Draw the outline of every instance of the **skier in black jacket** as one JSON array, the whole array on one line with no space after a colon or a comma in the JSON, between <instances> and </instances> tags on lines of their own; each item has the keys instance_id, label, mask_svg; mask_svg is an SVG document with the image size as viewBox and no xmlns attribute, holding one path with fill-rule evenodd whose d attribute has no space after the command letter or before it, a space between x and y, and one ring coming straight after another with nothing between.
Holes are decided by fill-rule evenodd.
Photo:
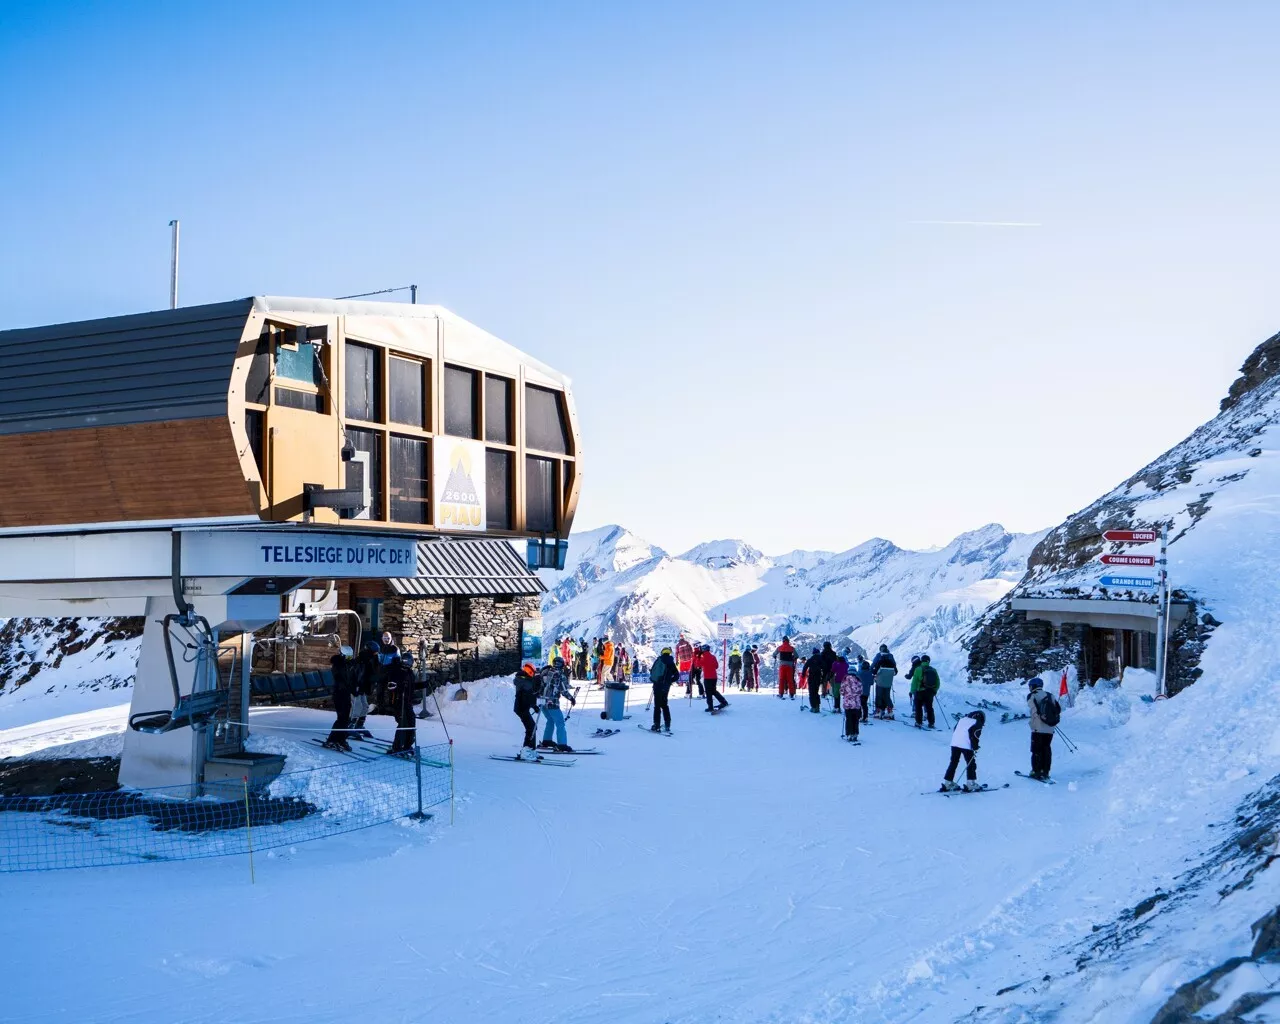
<instances>
[{"instance_id":1,"label":"skier in black jacket","mask_svg":"<svg viewBox=\"0 0 1280 1024\"><path fill-rule=\"evenodd\" d=\"M536 746L536 721L533 713L537 707L538 698L541 692L541 680L534 666L527 662L514 677L515 697L513 711L519 717L524 729L523 747L533 751Z\"/></svg>"},{"instance_id":2,"label":"skier in black jacket","mask_svg":"<svg viewBox=\"0 0 1280 1024\"><path fill-rule=\"evenodd\" d=\"M386 683L388 699L395 713L397 727L391 750L393 754L410 752L416 744L416 720L414 712L414 690L416 680L412 669L413 655L408 652L394 657L386 672Z\"/></svg>"},{"instance_id":3,"label":"skier in black jacket","mask_svg":"<svg viewBox=\"0 0 1280 1024\"><path fill-rule=\"evenodd\" d=\"M672 685L679 682L680 672L676 665L670 647L663 649L651 672L651 678L653 690L653 723L650 730L657 733L665 724L665 731L671 732L671 715L669 705L669 693Z\"/></svg>"},{"instance_id":4,"label":"skier in black jacket","mask_svg":"<svg viewBox=\"0 0 1280 1024\"><path fill-rule=\"evenodd\" d=\"M350 752L349 744L353 690L352 679L354 664L349 646L342 646L341 653L333 655L330 660L333 683L333 702L336 718L333 728L323 745L334 749Z\"/></svg>"}]
</instances>

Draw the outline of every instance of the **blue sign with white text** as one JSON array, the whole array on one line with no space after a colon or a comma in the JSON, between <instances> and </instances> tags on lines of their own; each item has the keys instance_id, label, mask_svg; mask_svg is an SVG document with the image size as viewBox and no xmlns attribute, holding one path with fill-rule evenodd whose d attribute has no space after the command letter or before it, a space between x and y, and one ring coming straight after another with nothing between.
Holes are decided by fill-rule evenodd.
<instances>
[{"instance_id":1,"label":"blue sign with white text","mask_svg":"<svg viewBox=\"0 0 1280 1024\"><path fill-rule=\"evenodd\" d=\"M1145 577L1125 576L1104 576L1099 581L1102 586L1118 588L1150 588L1157 586L1157 580Z\"/></svg>"}]
</instances>

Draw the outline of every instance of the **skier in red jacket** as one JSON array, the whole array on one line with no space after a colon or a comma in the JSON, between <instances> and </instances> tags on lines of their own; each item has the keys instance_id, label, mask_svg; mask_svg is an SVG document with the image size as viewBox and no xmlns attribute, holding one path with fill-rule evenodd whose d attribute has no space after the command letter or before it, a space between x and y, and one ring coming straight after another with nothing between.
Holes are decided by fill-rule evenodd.
<instances>
[{"instance_id":1,"label":"skier in red jacket","mask_svg":"<svg viewBox=\"0 0 1280 1024\"><path fill-rule=\"evenodd\" d=\"M784 636L783 640L775 652L775 657L779 664L779 699L783 699L788 692L792 700L796 700L796 682L795 678L796 660L795 648L789 643L789 636Z\"/></svg>"},{"instance_id":2,"label":"skier in red jacket","mask_svg":"<svg viewBox=\"0 0 1280 1024\"><path fill-rule=\"evenodd\" d=\"M717 689L719 663L708 645L703 645L701 649L701 656L700 663L702 671L702 677L705 684L705 696L708 712L716 712L728 706L728 702ZM713 707L713 701L718 701L718 705Z\"/></svg>"}]
</instances>

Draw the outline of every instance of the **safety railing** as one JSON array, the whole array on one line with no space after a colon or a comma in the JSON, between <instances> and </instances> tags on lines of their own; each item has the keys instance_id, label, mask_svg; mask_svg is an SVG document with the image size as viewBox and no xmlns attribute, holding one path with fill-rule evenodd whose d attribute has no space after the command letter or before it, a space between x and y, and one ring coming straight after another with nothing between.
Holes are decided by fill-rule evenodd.
<instances>
[{"instance_id":1,"label":"safety railing","mask_svg":"<svg viewBox=\"0 0 1280 1024\"><path fill-rule=\"evenodd\" d=\"M453 766L451 743L415 748L406 756L381 755L280 774L256 791L248 779L212 783L194 787L170 787L90 793L0 797L0 872L48 870L183 860L243 854L320 839L407 817L428 818L424 808L452 800Z\"/></svg>"}]
</instances>

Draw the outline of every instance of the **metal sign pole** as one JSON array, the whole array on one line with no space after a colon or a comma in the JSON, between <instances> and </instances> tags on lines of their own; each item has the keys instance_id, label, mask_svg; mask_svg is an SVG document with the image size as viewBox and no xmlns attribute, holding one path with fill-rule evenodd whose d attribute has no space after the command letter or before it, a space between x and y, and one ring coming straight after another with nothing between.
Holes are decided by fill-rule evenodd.
<instances>
[{"instance_id":1,"label":"metal sign pole","mask_svg":"<svg viewBox=\"0 0 1280 1024\"><path fill-rule=\"evenodd\" d=\"M1157 625L1156 640L1157 646L1156 657L1157 697L1166 696L1165 678L1166 679L1168 620L1166 597L1167 593L1167 528L1162 526L1160 534L1159 580L1160 588L1158 595Z\"/></svg>"}]
</instances>

